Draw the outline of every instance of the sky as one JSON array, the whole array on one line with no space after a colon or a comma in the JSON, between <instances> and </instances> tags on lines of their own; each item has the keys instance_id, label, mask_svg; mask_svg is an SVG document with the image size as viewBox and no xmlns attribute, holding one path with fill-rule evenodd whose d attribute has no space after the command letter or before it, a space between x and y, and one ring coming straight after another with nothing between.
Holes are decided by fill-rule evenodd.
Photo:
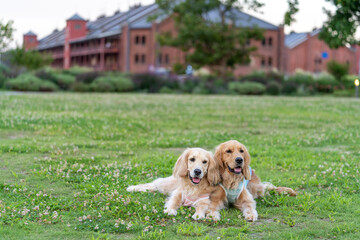
<instances>
[{"instance_id":1,"label":"sky","mask_svg":"<svg viewBox=\"0 0 360 240\"><path fill-rule=\"evenodd\" d=\"M0 0L0 21L5 22L13 20L15 30L13 48L16 44L21 45L22 43L23 34L30 30L37 34L40 39L51 33L55 29L62 30L65 26L66 20L76 13L86 19L94 20L102 14L113 15L116 10L124 11L128 10L128 6L140 3L143 5L154 3L154 0L60 0ZM326 19L322 9L331 5L323 0L299 0L300 5L300 9L299 13L295 15L296 21L292 26L284 28L286 33L293 31L299 32L310 31L315 27L319 28ZM260 18L273 24L278 25L282 23L284 14L287 9L287 0L261 0L266 5L261 9L263 13L256 13L248 11L244 9L245 12L250 13Z\"/></svg>"}]
</instances>

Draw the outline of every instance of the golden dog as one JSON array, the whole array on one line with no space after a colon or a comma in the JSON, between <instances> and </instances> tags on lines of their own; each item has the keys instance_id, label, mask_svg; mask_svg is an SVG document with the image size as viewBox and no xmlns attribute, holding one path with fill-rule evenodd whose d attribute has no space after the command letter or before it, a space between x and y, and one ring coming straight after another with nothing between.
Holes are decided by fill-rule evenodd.
<instances>
[{"instance_id":1,"label":"golden dog","mask_svg":"<svg viewBox=\"0 0 360 240\"><path fill-rule=\"evenodd\" d=\"M220 207L225 198L228 203L232 203L234 207L242 211L244 218L249 221L256 221L258 216L256 209L256 203L254 199L260 196L264 196L265 190L274 190L279 193L284 192L292 196L297 196L296 192L290 188L282 187L276 187L269 183L262 183L260 179L250 167L250 161L251 163L250 155L244 145L235 140L232 140L221 144L216 148L214 156L216 161L218 162L220 173L222 180L221 187L223 188L213 193L212 202L209 211L214 213Z\"/></svg>"},{"instance_id":2,"label":"golden dog","mask_svg":"<svg viewBox=\"0 0 360 240\"><path fill-rule=\"evenodd\" d=\"M170 215L177 215L177 210L181 205L194 207L196 211L192 217L196 220L205 218L205 215L210 205L211 194L220 188L218 184L220 181L220 176L217 162L214 160L212 153L200 148L191 148L184 151L182 155L178 159L175 165L172 176L167 178L160 178L150 183L127 187L127 191L159 191L163 193L171 193L166 203L164 212ZM216 201L220 206L213 206L210 216L218 220L220 217L219 209L221 208L222 201Z\"/></svg>"}]
</instances>

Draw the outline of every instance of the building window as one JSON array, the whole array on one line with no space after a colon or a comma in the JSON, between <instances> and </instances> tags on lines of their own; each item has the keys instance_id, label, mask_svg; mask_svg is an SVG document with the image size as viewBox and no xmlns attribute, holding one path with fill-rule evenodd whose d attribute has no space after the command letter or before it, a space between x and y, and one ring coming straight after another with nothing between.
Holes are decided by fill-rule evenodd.
<instances>
[{"instance_id":1,"label":"building window","mask_svg":"<svg viewBox=\"0 0 360 240\"><path fill-rule=\"evenodd\" d=\"M139 55L137 53L135 56L135 63L138 64L139 62Z\"/></svg>"},{"instance_id":2,"label":"building window","mask_svg":"<svg viewBox=\"0 0 360 240\"><path fill-rule=\"evenodd\" d=\"M165 56L165 64L169 64L170 60L169 62L169 55L167 53Z\"/></svg>"},{"instance_id":3,"label":"building window","mask_svg":"<svg viewBox=\"0 0 360 240\"><path fill-rule=\"evenodd\" d=\"M144 53L141 57L141 63L144 64L145 64L146 60L146 57Z\"/></svg>"},{"instance_id":4,"label":"building window","mask_svg":"<svg viewBox=\"0 0 360 240\"><path fill-rule=\"evenodd\" d=\"M269 57L268 60L268 66L270 66L271 68L272 64L272 57Z\"/></svg>"},{"instance_id":5,"label":"building window","mask_svg":"<svg viewBox=\"0 0 360 240\"><path fill-rule=\"evenodd\" d=\"M34 39L33 38L29 38L29 42L32 43L34 42Z\"/></svg>"},{"instance_id":6,"label":"building window","mask_svg":"<svg viewBox=\"0 0 360 240\"><path fill-rule=\"evenodd\" d=\"M136 45L140 44L140 38L141 37L137 36L135 38L135 43Z\"/></svg>"},{"instance_id":7,"label":"building window","mask_svg":"<svg viewBox=\"0 0 360 240\"><path fill-rule=\"evenodd\" d=\"M75 24L75 29L77 30L81 29L81 25L79 24Z\"/></svg>"},{"instance_id":8,"label":"building window","mask_svg":"<svg viewBox=\"0 0 360 240\"><path fill-rule=\"evenodd\" d=\"M268 45L271 46L272 46L272 41L273 41L272 37L269 37L268 40Z\"/></svg>"},{"instance_id":9,"label":"building window","mask_svg":"<svg viewBox=\"0 0 360 240\"><path fill-rule=\"evenodd\" d=\"M162 64L162 56L161 52L158 56L158 63L161 64Z\"/></svg>"},{"instance_id":10,"label":"building window","mask_svg":"<svg viewBox=\"0 0 360 240\"><path fill-rule=\"evenodd\" d=\"M262 46L266 46L266 40L265 37L262 41Z\"/></svg>"},{"instance_id":11,"label":"building window","mask_svg":"<svg viewBox=\"0 0 360 240\"><path fill-rule=\"evenodd\" d=\"M142 45L145 45L146 43L146 36L142 36Z\"/></svg>"},{"instance_id":12,"label":"building window","mask_svg":"<svg viewBox=\"0 0 360 240\"><path fill-rule=\"evenodd\" d=\"M264 67L265 67L266 63L265 64L265 60L264 56L261 60L261 66Z\"/></svg>"}]
</instances>

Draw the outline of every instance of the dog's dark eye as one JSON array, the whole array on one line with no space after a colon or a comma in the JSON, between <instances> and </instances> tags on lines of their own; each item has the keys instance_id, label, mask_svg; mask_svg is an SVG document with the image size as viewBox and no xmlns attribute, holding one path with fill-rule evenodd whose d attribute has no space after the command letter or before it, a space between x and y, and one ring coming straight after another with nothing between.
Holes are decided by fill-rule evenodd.
<instances>
[{"instance_id":1,"label":"dog's dark eye","mask_svg":"<svg viewBox=\"0 0 360 240\"><path fill-rule=\"evenodd\" d=\"M203 161L203 164L206 164L207 162L208 161Z\"/></svg>"},{"instance_id":2,"label":"dog's dark eye","mask_svg":"<svg viewBox=\"0 0 360 240\"><path fill-rule=\"evenodd\" d=\"M195 158L190 158L190 161L193 162L195 161Z\"/></svg>"},{"instance_id":3,"label":"dog's dark eye","mask_svg":"<svg viewBox=\"0 0 360 240\"><path fill-rule=\"evenodd\" d=\"M242 149L240 149L240 152L243 153L245 151Z\"/></svg>"},{"instance_id":4,"label":"dog's dark eye","mask_svg":"<svg viewBox=\"0 0 360 240\"><path fill-rule=\"evenodd\" d=\"M232 150L228 150L225 152L229 153L232 153Z\"/></svg>"}]
</instances>

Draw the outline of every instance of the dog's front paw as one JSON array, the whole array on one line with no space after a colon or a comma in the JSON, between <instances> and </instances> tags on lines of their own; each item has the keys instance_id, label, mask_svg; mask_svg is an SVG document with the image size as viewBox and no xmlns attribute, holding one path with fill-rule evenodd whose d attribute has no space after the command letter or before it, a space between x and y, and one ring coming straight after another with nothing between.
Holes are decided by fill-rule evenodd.
<instances>
[{"instance_id":1,"label":"dog's front paw","mask_svg":"<svg viewBox=\"0 0 360 240\"><path fill-rule=\"evenodd\" d=\"M205 215L203 214L196 213L191 217L195 220L198 220L206 218L205 217Z\"/></svg>"},{"instance_id":2,"label":"dog's front paw","mask_svg":"<svg viewBox=\"0 0 360 240\"><path fill-rule=\"evenodd\" d=\"M170 216L176 216L177 214L177 210L173 209L166 209L165 208L164 213L166 213Z\"/></svg>"},{"instance_id":3,"label":"dog's front paw","mask_svg":"<svg viewBox=\"0 0 360 240\"><path fill-rule=\"evenodd\" d=\"M256 221L258 218L258 214L256 210L250 210L245 212L244 211L244 216L245 220L252 222Z\"/></svg>"},{"instance_id":4,"label":"dog's front paw","mask_svg":"<svg viewBox=\"0 0 360 240\"><path fill-rule=\"evenodd\" d=\"M219 221L221 216L219 212L217 211L212 211L207 214L207 218L210 219L217 221Z\"/></svg>"}]
</instances>

